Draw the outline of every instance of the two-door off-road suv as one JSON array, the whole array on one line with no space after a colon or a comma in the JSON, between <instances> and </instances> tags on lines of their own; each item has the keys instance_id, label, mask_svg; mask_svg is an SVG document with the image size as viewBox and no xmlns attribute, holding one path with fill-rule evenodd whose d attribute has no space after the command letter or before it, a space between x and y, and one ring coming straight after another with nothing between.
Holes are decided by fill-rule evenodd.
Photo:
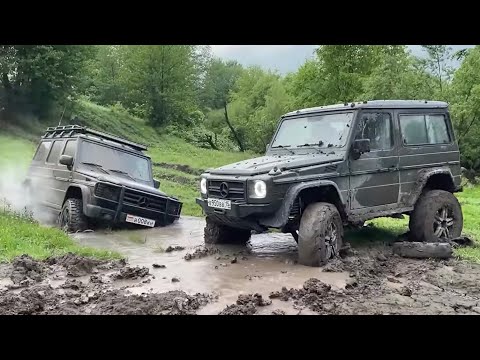
<instances>
[{"instance_id":1,"label":"two-door off-road suv","mask_svg":"<svg viewBox=\"0 0 480 360\"><path fill-rule=\"evenodd\" d=\"M112 135L75 125L51 127L47 129L40 142L29 169L25 183L28 192L42 208L55 212L58 216L59 225L67 231L74 232L86 230L89 222L128 223L151 227L169 225L180 217L182 205L177 198L169 196L159 190L160 183L152 177L152 166L150 158L144 154L146 147Z\"/></svg>"},{"instance_id":2,"label":"two-door off-road suv","mask_svg":"<svg viewBox=\"0 0 480 360\"><path fill-rule=\"evenodd\" d=\"M463 217L460 205L453 193L461 190L460 154L455 139L447 103L434 101L379 100L357 103L349 103L298 110L282 116L271 143L267 147L265 156L206 171L200 180L201 196L197 200L206 214L205 243L248 242L252 230L262 232L274 227L292 235L298 243L299 263L311 266L320 266L336 255L343 245L343 225L358 225L373 218L406 214L410 216L410 234L416 241L437 242L460 236L463 226Z\"/></svg>"}]
</instances>

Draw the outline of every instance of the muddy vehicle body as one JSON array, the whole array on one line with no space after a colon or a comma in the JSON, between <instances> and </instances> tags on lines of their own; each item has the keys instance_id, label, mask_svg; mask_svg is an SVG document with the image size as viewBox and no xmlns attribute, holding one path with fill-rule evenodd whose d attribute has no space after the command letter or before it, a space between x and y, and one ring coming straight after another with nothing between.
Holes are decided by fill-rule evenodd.
<instances>
[{"instance_id":1,"label":"muddy vehicle body","mask_svg":"<svg viewBox=\"0 0 480 360\"><path fill-rule=\"evenodd\" d=\"M161 184L152 177L152 166L150 158L144 154L146 147L111 135L75 125L48 128L40 142L29 169L25 184L30 195L41 207L58 214L59 225L66 230L73 232L85 230L90 223L131 224L153 227L171 224L180 217L182 202L158 190Z\"/></svg>"},{"instance_id":2,"label":"muddy vehicle body","mask_svg":"<svg viewBox=\"0 0 480 360\"><path fill-rule=\"evenodd\" d=\"M350 103L298 110L282 116L271 143L267 147L265 156L206 171L201 178L201 196L197 199L207 216L204 240L209 243L234 241L247 242L252 230L261 232L274 228L293 235L298 244L300 264L313 266L323 265L340 251L343 241L343 229L345 225L357 225L378 217L397 217L402 214L410 215L410 233L415 240L425 242L437 242L460 236L463 226L461 207L453 193L461 190L460 156L449 114L447 103L433 101L380 100L358 103Z\"/></svg>"}]
</instances>

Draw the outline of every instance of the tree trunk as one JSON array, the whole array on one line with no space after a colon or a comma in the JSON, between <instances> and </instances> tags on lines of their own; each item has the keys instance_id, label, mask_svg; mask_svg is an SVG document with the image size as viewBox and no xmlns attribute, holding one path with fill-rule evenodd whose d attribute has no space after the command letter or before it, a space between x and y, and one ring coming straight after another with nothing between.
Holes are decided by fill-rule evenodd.
<instances>
[{"instance_id":1,"label":"tree trunk","mask_svg":"<svg viewBox=\"0 0 480 360\"><path fill-rule=\"evenodd\" d=\"M225 120L233 135L240 149L240 151L244 152L245 150L244 146L235 130L231 124L228 117L227 106L227 104L228 103L224 102L224 110Z\"/></svg>"}]
</instances>

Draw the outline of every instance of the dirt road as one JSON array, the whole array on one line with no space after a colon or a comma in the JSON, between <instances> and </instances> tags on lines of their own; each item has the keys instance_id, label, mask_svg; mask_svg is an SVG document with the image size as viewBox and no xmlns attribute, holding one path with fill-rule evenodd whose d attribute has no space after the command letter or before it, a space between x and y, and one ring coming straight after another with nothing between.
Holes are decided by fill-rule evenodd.
<instances>
[{"instance_id":1,"label":"dirt road","mask_svg":"<svg viewBox=\"0 0 480 360\"><path fill-rule=\"evenodd\" d=\"M391 247L377 244L354 249L345 257L331 263L326 268L311 268L295 264L296 244L289 235L277 234L254 235L248 247L220 246L207 249L203 247L203 219L185 217L180 222L165 228L113 232L101 231L74 235L75 239L82 244L119 251L127 257L127 262L115 262L101 263L72 256L66 256L39 263L26 257L17 259L13 264L0 265L0 314L50 313L111 314L347 314L435 314L480 313L480 266L452 260L442 261L405 259L392 255Z\"/></svg>"}]
</instances>

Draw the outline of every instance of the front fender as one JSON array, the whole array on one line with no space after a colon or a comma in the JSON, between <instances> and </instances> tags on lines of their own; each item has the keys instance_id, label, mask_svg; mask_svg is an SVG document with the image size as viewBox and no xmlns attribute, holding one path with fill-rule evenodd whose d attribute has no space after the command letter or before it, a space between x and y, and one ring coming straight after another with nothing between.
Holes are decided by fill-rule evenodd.
<instances>
[{"instance_id":1,"label":"front fender","mask_svg":"<svg viewBox=\"0 0 480 360\"><path fill-rule=\"evenodd\" d=\"M66 195L64 201L65 202L67 198L69 193L75 188L80 189L80 190L82 194L82 199L83 211L85 215L87 211L87 205L91 203L91 192L89 187L85 185L81 184L72 184L67 190Z\"/></svg>"},{"instance_id":2,"label":"front fender","mask_svg":"<svg viewBox=\"0 0 480 360\"><path fill-rule=\"evenodd\" d=\"M315 188L327 186L333 186L338 194L339 197L342 204L345 205L345 202L342 196L337 184L335 182L328 180L320 180L318 181L308 182L304 182L292 185L287 192L282 203L281 207L276 211L274 215L264 218L259 220L260 224L267 227L278 228L282 228L287 224L290 212L293 205L297 197L301 191L310 188Z\"/></svg>"}]
</instances>

